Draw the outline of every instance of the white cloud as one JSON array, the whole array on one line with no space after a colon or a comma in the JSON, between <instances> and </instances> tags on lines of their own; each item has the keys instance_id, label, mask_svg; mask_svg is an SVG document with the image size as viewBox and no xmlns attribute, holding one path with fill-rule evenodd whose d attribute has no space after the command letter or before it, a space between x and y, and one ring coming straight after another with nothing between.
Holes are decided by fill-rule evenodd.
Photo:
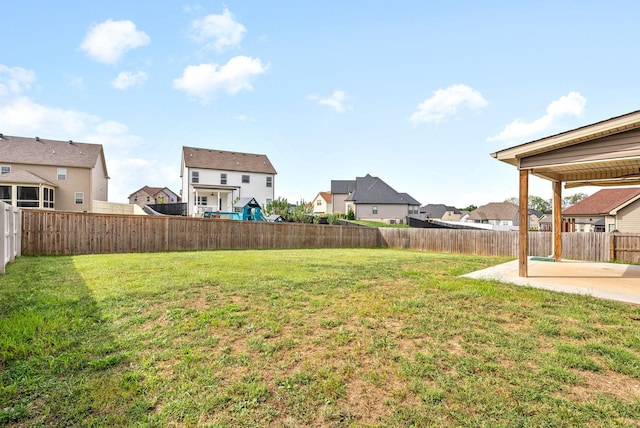
<instances>
[{"instance_id":1,"label":"white cloud","mask_svg":"<svg viewBox=\"0 0 640 428\"><path fill-rule=\"evenodd\" d=\"M234 115L233 118L235 120L242 121L246 121L250 118L245 114Z\"/></svg>"},{"instance_id":2,"label":"white cloud","mask_svg":"<svg viewBox=\"0 0 640 428\"><path fill-rule=\"evenodd\" d=\"M339 113L343 113L347 112L351 107L344 104L350 97L344 91L340 90L335 90L331 96L326 98L321 98L317 96L312 95L307 98L313 101L317 101L321 105L326 105L334 109L335 112Z\"/></svg>"},{"instance_id":3,"label":"white cloud","mask_svg":"<svg viewBox=\"0 0 640 428\"><path fill-rule=\"evenodd\" d=\"M210 47L221 53L225 48L238 45L241 41L246 30L243 25L235 21L233 16L227 8L225 7L221 15L210 14L199 20L195 20L191 23L192 29L192 38L200 43L204 43L206 47Z\"/></svg>"},{"instance_id":4,"label":"white cloud","mask_svg":"<svg viewBox=\"0 0 640 428\"><path fill-rule=\"evenodd\" d=\"M440 123L448 116L455 115L461 108L465 106L470 110L480 110L489 104L478 91L468 86L461 84L456 84L444 89L440 89L435 91L433 96L420 103L417 109L410 118L415 126L422 122L430 123Z\"/></svg>"},{"instance_id":5,"label":"white cloud","mask_svg":"<svg viewBox=\"0 0 640 428\"><path fill-rule=\"evenodd\" d=\"M10 67L0 64L0 96L15 95L31 89L31 85L36 81L35 73L31 70L18 67Z\"/></svg>"},{"instance_id":6,"label":"white cloud","mask_svg":"<svg viewBox=\"0 0 640 428\"><path fill-rule=\"evenodd\" d=\"M507 125L501 133L496 136L487 138L487 141L517 141L537 135L554 127L564 116L577 116L582 115L587 99L577 92L573 91L569 94L551 102L547 107L545 115L530 122L525 122L520 119L517 119Z\"/></svg>"},{"instance_id":7,"label":"white cloud","mask_svg":"<svg viewBox=\"0 0 640 428\"><path fill-rule=\"evenodd\" d=\"M97 61L108 64L112 64L117 63L122 56L127 52L133 49L149 44L150 40L149 36L143 32L136 29L136 25L129 20L115 21L109 19L102 23L92 26L87 33L80 47L80 49L86 52L89 56Z\"/></svg>"},{"instance_id":8,"label":"white cloud","mask_svg":"<svg viewBox=\"0 0 640 428\"><path fill-rule=\"evenodd\" d=\"M204 102L208 102L215 93L222 91L230 94L234 94L242 90L250 90L253 88L250 82L253 77L267 71L268 67L263 65L259 59L255 59L245 56L237 56L232 58L224 65L220 66L217 64L204 64L188 66L184 69L182 77L173 80L173 84L174 88L185 92L191 96L199 98Z\"/></svg>"},{"instance_id":9,"label":"white cloud","mask_svg":"<svg viewBox=\"0 0 640 428\"><path fill-rule=\"evenodd\" d=\"M133 72L127 71L121 71L118 75L112 82L112 86L117 89L125 89L132 86L139 85L145 82L148 76L144 71Z\"/></svg>"}]
</instances>

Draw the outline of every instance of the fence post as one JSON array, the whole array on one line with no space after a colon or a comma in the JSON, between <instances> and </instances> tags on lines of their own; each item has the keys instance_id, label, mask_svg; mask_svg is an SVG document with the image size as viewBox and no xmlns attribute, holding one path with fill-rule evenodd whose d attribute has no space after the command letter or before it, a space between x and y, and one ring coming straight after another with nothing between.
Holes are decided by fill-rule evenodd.
<instances>
[{"instance_id":1,"label":"fence post","mask_svg":"<svg viewBox=\"0 0 640 428\"><path fill-rule=\"evenodd\" d=\"M611 232L613 233L610 233L610 243L609 256L609 260L610 262L614 262L616 258L616 250L615 246L616 242L616 236L615 232Z\"/></svg>"},{"instance_id":2,"label":"fence post","mask_svg":"<svg viewBox=\"0 0 640 428\"><path fill-rule=\"evenodd\" d=\"M9 226L8 219L9 215L7 206L4 202L0 202L0 229L2 233L2 239L0 243L0 274L5 274L5 266L8 261L9 243Z\"/></svg>"}]
</instances>

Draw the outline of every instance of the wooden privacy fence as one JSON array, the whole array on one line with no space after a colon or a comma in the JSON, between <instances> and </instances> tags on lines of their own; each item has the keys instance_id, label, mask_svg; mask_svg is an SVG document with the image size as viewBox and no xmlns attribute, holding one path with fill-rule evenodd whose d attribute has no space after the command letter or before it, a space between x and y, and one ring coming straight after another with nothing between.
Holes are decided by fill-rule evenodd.
<instances>
[{"instance_id":1,"label":"wooden privacy fence","mask_svg":"<svg viewBox=\"0 0 640 428\"><path fill-rule=\"evenodd\" d=\"M382 247L487 256L518 257L518 232L481 230L402 228L379 228L259 222L166 216L142 216L22 210L22 255L59 255L225 249L349 248ZM609 261L640 262L640 234L580 233L562 233L562 257L567 259L602 262ZM552 252L552 233L532 231L529 235L529 256L548 257Z\"/></svg>"},{"instance_id":2,"label":"wooden privacy fence","mask_svg":"<svg viewBox=\"0 0 640 428\"><path fill-rule=\"evenodd\" d=\"M21 254L21 210L3 202L0 202L0 229L2 232L2 241L0 244L0 274L5 273L6 264L12 261Z\"/></svg>"},{"instance_id":3,"label":"wooden privacy fence","mask_svg":"<svg viewBox=\"0 0 640 428\"><path fill-rule=\"evenodd\" d=\"M488 256L518 257L518 232L510 231L432 229L409 229L379 228L382 238L387 247L439 252L470 254ZM615 261L640 263L640 234L628 234L565 232L562 236L562 258L576 260L602 262ZM549 257L553 252L552 232L531 232L529 236L529 256Z\"/></svg>"},{"instance_id":4,"label":"wooden privacy fence","mask_svg":"<svg viewBox=\"0 0 640 428\"><path fill-rule=\"evenodd\" d=\"M373 228L284 223L275 223L165 216L119 215L23 210L23 220L22 253L26 255L61 255L196 250L223 249L276 249L299 248L365 247L380 247L378 230Z\"/></svg>"}]
</instances>

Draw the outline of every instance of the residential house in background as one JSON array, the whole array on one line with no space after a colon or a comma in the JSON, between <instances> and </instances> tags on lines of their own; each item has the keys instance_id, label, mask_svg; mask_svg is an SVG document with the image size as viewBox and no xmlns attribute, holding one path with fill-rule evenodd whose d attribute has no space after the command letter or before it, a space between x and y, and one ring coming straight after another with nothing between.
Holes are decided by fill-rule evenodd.
<instances>
[{"instance_id":1,"label":"residential house in background","mask_svg":"<svg viewBox=\"0 0 640 428\"><path fill-rule=\"evenodd\" d=\"M480 224L487 224L492 226L492 229L499 230L519 230L519 209L518 205L508 202L495 202L481 206L469 213L465 221ZM539 221L544 215L534 210L529 210L529 224L527 225L529 229L539 230Z\"/></svg>"},{"instance_id":2,"label":"residential house in background","mask_svg":"<svg viewBox=\"0 0 640 428\"><path fill-rule=\"evenodd\" d=\"M188 215L197 215L203 212L232 212L236 201L244 197L253 197L263 208L274 199L275 176L277 172L266 155L235 152L183 146L182 151L181 168L182 188L181 192L182 202L187 204Z\"/></svg>"},{"instance_id":3,"label":"residential house in background","mask_svg":"<svg viewBox=\"0 0 640 428\"><path fill-rule=\"evenodd\" d=\"M316 196L311 203L313 215L323 215L332 212L332 196L330 190L325 192L319 192Z\"/></svg>"},{"instance_id":4,"label":"residential house in background","mask_svg":"<svg viewBox=\"0 0 640 428\"><path fill-rule=\"evenodd\" d=\"M425 220L430 220L449 221L456 222L460 221L463 214L462 211L452 206L448 206L443 204L428 204L423 206L419 210L419 218Z\"/></svg>"},{"instance_id":5,"label":"residential house in background","mask_svg":"<svg viewBox=\"0 0 640 428\"><path fill-rule=\"evenodd\" d=\"M347 206L345 201L348 196L354 191L356 182L355 180L331 180L331 191L332 210L329 212L336 214L347 214Z\"/></svg>"},{"instance_id":6,"label":"residential house in background","mask_svg":"<svg viewBox=\"0 0 640 428\"><path fill-rule=\"evenodd\" d=\"M91 212L93 201L108 201L108 174L102 145L76 142L11 136L0 134L0 200L17 207L51 210Z\"/></svg>"},{"instance_id":7,"label":"residential house in background","mask_svg":"<svg viewBox=\"0 0 640 428\"><path fill-rule=\"evenodd\" d=\"M562 211L563 231L580 232L610 232L615 230L626 233L640 233L640 187L627 187L626 188L604 189L597 192L574 205Z\"/></svg>"},{"instance_id":8,"label":"residential house in background","mask_svg":"<svg viewBox=\"0 0 640 428\"><path fill-rule=\"evenodd\" d=\"M392 223L404 223L407 216L419 214L420 203L412 197L406 193L399 193L379 178L368 174L363 177L357 177L354 181L338 180L332 181L332 196L334 213L347 213L352 210L356 219L380 221ZM340 192L349 191L346 195ZM343 207L338 204L344 203Z\"/></svg>"},{"instance_id":9,"label":"residential house in background","mask_svg":"<svg viewBox=\"0 0 640 428\"><path fill-rule=\"evenodd\" d=\"M175 193L166 187L150 187L145 185L145 186L141 188L129 195L129 204L135 204L141 206L152 204L172 204L180 202L180 197Z\"/></svg>"}]
</instances>

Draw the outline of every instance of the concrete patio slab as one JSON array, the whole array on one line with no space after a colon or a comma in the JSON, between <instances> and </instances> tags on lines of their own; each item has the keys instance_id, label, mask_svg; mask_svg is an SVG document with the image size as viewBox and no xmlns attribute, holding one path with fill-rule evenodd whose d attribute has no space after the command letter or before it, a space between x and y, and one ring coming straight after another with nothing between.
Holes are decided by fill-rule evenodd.
<instances>
[{"instance_id":1,"label":"concrete patio slab","mask_svg":"<svg viewBox=\"0 0 640 428\"><path fill-rule=\"evenodd\" d=\"M534 259L530 259L528 263L528 278L518 277L518 260L513 261L478 271L463 275L463 277L482 279L492 279L507 283L534 287L563 292L583 294L601 298L640 305L640 265L635 265L587 262L568 260L557 262Z\"/></svg>"}]
</instances>

